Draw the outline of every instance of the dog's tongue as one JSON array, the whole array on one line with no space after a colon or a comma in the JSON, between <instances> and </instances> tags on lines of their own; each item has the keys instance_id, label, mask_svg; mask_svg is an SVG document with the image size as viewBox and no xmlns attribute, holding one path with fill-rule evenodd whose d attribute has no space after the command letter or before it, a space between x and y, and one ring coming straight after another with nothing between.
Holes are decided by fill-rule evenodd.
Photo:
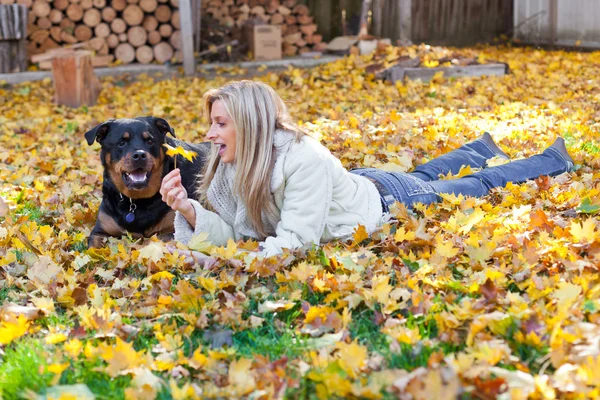
<instances>
[{"instance_id":1,"label":"dog's tongue","mask_svg":"<svg viewBox=\"0 0 600 400\"><path fill-rule=\"evenodd\" d=\"M146 179L146 173L142 171L138 171L140 172L133 172L129 174L129 178L130 178L132 182L144 182Z\"/></svg>"}]
</instances>

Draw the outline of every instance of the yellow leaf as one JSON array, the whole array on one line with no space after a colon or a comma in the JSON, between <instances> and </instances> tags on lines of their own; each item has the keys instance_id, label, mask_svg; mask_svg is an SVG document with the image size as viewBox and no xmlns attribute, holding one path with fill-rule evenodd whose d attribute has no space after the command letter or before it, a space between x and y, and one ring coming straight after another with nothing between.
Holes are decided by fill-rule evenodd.
<instances>
[{"instance_id":1,"label":"yellow leaf","mask_svg":"<svg viewBox=\"0 0 600 400\"><path fill-rule=\"evenodd\" d=\"M152 261L156 263L164 258L164 247L160 244L156 242L153 242L139 250L139 261L143 263L143 259Z\"/></svg>"},{"instance_id":2,"label":"yellow leaf","mask_svg":"<svg viewBox=\"0 0 600 400\"><path fill-rule=\"evenodd\" d=\"M557 301L557 307L559 311L565 311L569 309L581 294L582 290L580 286L567 282L560 282L558 289L551 293L551 297L555 298Z\"/></svg>"},{"instance_id":3,"label":"yellow leaf","mask_svg":"<svg viewBox=\"0 0 600 400\"><path fill-rule=\"evenodd\" d=\"M70 365L70 363L66 362L68 363L58 364L52 364L47 366L47 369L48 371L56 374L60 374L67 369Z\"/></svg>"},{"instance_id":4,"label":"yellow leaf","mask_svg":"<svg viewBox=\"0 0 600 400\"><path fill-rule=\"evenodd\" d=\"M571 235L579 242L586 242L590 243L596 240L599 236L598 231L596 231L595 220L594 218L589 218L582 223L582 225L572 220L570 229Z\"/></svg>"},{"instance_id":5,"label":"yellow leaf","mask_svg":"<svg viewBox=\"0 0 600 400\"><path fill-rule=\"evenodd\" d=\"M10 343L14 340L24 335L27 331L29 329L30 323L24 315L19 315L16 320L8 321L0 321L0 344L5 345Z\"/></svg>"},{"instance_id":6,"label":"yellow leaf","mask_svg":"<svg viewBox=\"0 0 600 400\"><path fill-rule=\"evenodd\" d=\"M230 238L228 241L227 246L225 247L214 248L213 251L216 255L221 257L225 259L232 259L235 255L237 251L237 246L235 241Z\"/></svg>"},{"instance_id":7,"label":"yellow leaf","mask_svg":"<svg viewBox=\"0 0 600 400\"><path fill-rule=\"evenodd\" d=\"M369 235L364 225L358 225L358 226L355 230L354 235L353 237L356 243L360 243L369 238Z\"/></svg>"},{"instance_id":8,"label":"yellow leaf","mask_svg":"<svg viewBox=\"0 0 600 400\"><path fill-rule=\"evenodd\" d=\"M439 238L436 242L435 252L442 257L449 258L453 257L457 255L460 249L454 247L452 241L448 240L444 241L443 239Z\"/></svg>"},{"instance_id":9,"label":"yellow leaf","mask_svg":"<svg viewBox=\"0 0 600 400\"><path fill-rule=\"evenodd\" d=\"M409 241L413 240L416 238L415 233L411 231L407 232L404 227L398 227L396 231L394 236L394 240L398 242Z\"/></svg>"},{"instance_id":10,"label":"yellow leaf","mask_svg":"<svg viewBox=\"0 0 600 400\"><path fill-rule=\"evenodd\" d=\"M63 347L66 352L73 358L77 358L81 352L83 348L83 344L82 343L79 339L75 338L65 343Z\"/></svg>"},{"instance_id":11,"label":"yellow leaf","mask_svg":"<svg viewBox=\"0 0 600 400\"><path fill-rule=\"evenodd\" d=\"M237 392L239 394L243 395L251 392L256 386L255 378L251 370L252 360L244 358L242 358L237 361L232 362L229 367L229 383Z\"/></svg>"},{"instance_id":12,"label":"yellow leaf","mask_svg":"<svg viewBox=\"0 0 600 400\"><path fill-rule=\"evenodd\" d=\"M167 149L166 154L169 156L173 157L177 155L180 155L189 161L193 161L193 159L197 156L196 152L190 150L186 150L182 147L181 146L173 147L165 143L165 144L162 145Z\"/></svg>"},{"instance_id":13,"label":"yellow leaf","mask_svg":"<svg viewBox=\"0 0 600 400\"><path fill-rule=\"evenodd\" d=\"M368 354L367 348L359 344L355 341L354 341L349 344L343 342L339 342L336 346L338 350L337 356L341 366L348 375L353 378L356 378L361 369L365 366Z\"/></svg>"},{"instance_id":14,"label":"yellow leaf","mask_svg":"<svg viewBox=\"0 0 600 400\"><path fill-rule=\"evenodd\" d=\"M123 372L136 367L142 366L147 364L147 360L145 354L141 352L137 352L133 347L131 343L125 342L118 337L117 337L114 345L107 344L103 343L98 346L99 354L108 364L106 371L110 376L114 377Z\"/></svg>"},{"instance_id":15,"label":"yellow leaf","mask_svg":"<svg viewBox=\"0 0 600 400\"><path fill-rule=\"evenodd\" d=\"M194 352L192 356L189 360L189 364L192 368L199 369L203 367L207 364L208 360L208 359L202 352L201 348L197 348Z\"/></svg>"},{"instance_id":16,"label":"yellow leaf","mask_svg":"<svg viewBox=\"0 0 600 400\"><path fill-rule=\"evenodd\" d=\"M198 283L210 293L212 294L216 291L218 287L217 282L214 278L200 276L199 278L198 276Z\"/></svg>"},{"instance_id":17,"label":"yellow leaf","mask_svg":"<svg viewBox=\"0 0 600 400\"><path fill-rule=\"evenodd\" d=\"M192 250L201 252L209 254L213 246L211 242L207 240L209 234L205 232L200 232L192 237L188 243L188 247Z\"/></svg>"},{"instance_id":18,"label":"yellow leaf","mask_svg":"<svg viewBox=\"0 0 600 400\"><path fill-rule=\"evenodd\" d=\"M320 269L320 267L312 264L310 264L304 261L299 264L290 270L289 275L291 279L295 279L301 282L305 282L312 276L316 275Z\"/></svg>"},{"instance_id":19,"label":"yellow leaf","mask_svg":"<svg viewBox=\"0 0 600 400\"><path fill-rule=\"evenodd\" d=\"M48 344L54 344L64 342L67 338L66 334L60 333L51 333L46 336L45 341Z\"/></svg>"}]
</instances>

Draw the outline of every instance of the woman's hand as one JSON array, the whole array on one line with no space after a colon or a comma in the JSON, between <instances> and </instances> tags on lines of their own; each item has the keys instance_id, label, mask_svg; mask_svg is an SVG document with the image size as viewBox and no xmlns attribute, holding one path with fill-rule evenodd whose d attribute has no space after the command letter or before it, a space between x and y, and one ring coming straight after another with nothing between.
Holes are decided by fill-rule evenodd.
<instances>
[{"instance_id":1,"label":"woman's hand","mask_svg":"<svg viewBox=\"0 0 600 400\"><path fill-rule=\"evenodd\" d=\"M160 190L162 196L162 200L170 207L174 210L179 212L184 216L191 226L195 226L195 211L193 206L190 201L186 190L182 183L180 171L179 169L174 169L163 178Z\"/></svg>"}]
</instances>

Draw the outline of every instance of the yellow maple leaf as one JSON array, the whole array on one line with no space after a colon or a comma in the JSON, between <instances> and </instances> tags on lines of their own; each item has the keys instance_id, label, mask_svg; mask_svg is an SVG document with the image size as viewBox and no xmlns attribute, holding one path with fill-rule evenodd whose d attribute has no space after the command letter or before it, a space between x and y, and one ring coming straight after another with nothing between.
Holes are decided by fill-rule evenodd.
<instances>
[{"instance_id":1,"label":"yellow maple leaf","mask_svg":"<svg viewBox=\"0 0 600 400\"><path fill-rule=\"evenodd\" d=\"M188 361L188 363L191 367L195 369L199 369L203 367L207 364L208 360L208 358L202 352L202 350L199 346L194 352L191 357Z\"/></svg>"},{"instance_id":2,"label":"yellow maple leaf","mask_svg":"<svg viewBox=\"0 0 600 400\"><path fill-rule=\"evenodd\" d=\"M290 270L289 277L296 280L300 282L306 282L311 276L315 276L321 268L318 266L308 263L304 261L299 264Z\"/></svg>"},{"instance_id":3,"label":"yellow maple leaf","mask_svg":"<svg viewBox=\"0 0 600 400\"><path fill-rule=\"evenodd\" d=\"M213 246L211 242L207 240L209 235L209 234L205 232L201 232L191 237L188 243L188 247L193 250L204 253L209 254Z\"/></svg>"},{"instance_id":4,"label":"yellow maple leaf","mask_svg":"<svg viewBox=\"0 0 600 400\"><path fill-rule=\"evenodd\" d=\"M176 167L177 157L174 156L180 155L190 162L197 156L197 153L193 151L184 149L182 146L173 147L165 143L165 144L162 145L167 149L166 154L174 158L175 165L175 169Z\"/></svg>"},{"instance_id":5,"label":"yellow maple leaf","mask_svg":"<svg viewBox=\"0 0 600 400\"><path fill-rule=\"evenodd\" d=\"M45 341L48 344L55 344L60 343L66 341L67 337L64 333L51 333L46 336Z\"/></svg>"},{"instance_id":6,"label":"yellow maple leaf","mask_svg":"<svg viewBox=\"0 0 600 400\"><path fill-rule=\"evenodd\" d=\"M397 242L410 241L415 239L416 237L414 232L412 231L408 231L408 233L404 227L398 227L396 231L394 236L394 240Z\"/></svg>"},{"instance_id":7,"label":"yellow maple leaf","mask_svg":"<svg viewBox=\"0 0 600 400\"><path fill-rule=\"evenodd\" d=\"M574 221L571 222L570 231L572 236L579 242L586 242L590 243L596 240L599 236L599 232L596 230L595 221L593 218L589 218L580 224Z\"/></svg>"},{"instance_id":8,"label":"yellow maple leaf","mask_svg":"<svg viewBox=\"0 0 600 400\"><path fill-rule=\"evenodd\" d=\"M348 344L343 342L338 342L336 346L338 350L337 356L341 366L348 375L353 378L356 378L361 369L365 366L368 354L367 348L359 344L355 341Z\"/></svg>"},{"instance_id":9,"label":"yellow maple leaf","mask_svg":"<svg viewBox=\"0 0 600 400\"><path fill-rule=\"evenodd\" d=\"M81 352L83 348L83 344L82 343L79 339L75 338L65 343L63 349L73 358L77 358Z\"/></svg>"},{"instance_id":10,"label":"yellow maple leaf","mask_svg":"<svg viewBox=\"0 0 600 400\"><path fill-rule=\"evenodd\" d=\"M52 364L47 366L47 369L48 371L56 374L60 374L67 369L70 365L70 363L66 362L68 363L58 364Z\"/></svg>"},{"instance_id":11,"label":"yellow maple leaf","mask_svg":"<svg viewBox=\"0 0 600 400\"><path fill-rule=\"evenodd\" d=\"M251 392L256 386L256 382L253 374L251 370L252 359L242 358L237 361L232 362L229 367L229 383L239 394L243 395Z\"/></svg>"},{"instance_id":12,"label":"yellow maple leaf","mask_svg":"<svg viewBox=\"0 0 600 400\"><path fill-rule=\"evenodd\" d=\"M360 243L369 238L369 235L364 225L359 225L355 230L353 237L356 243Z\"/></svg>"},{"instance_id":13,"label":"yellow maple leaf","mask_svg":"<svg viewBox=\"0 0 600 400\"><path fill-rule=\"evenodd\" d=\"M0 344L5 345L10 343L14 340L24 335L27 331L29 329L30 323L24 315L19 315L18 318L12 320L0 322Z\"/></svg>"},{"instance_id":14,"label":"yellow maple leaf","mask_svg":"<svg viewBox=\"0 0 600 400\"><path fill-rule=\"evenodd\" d=\"M454 247L452 240L444 240L439 237L436 241L435 252L442 257L446 258L450 258L456 256L460 250Z\"/></svg>"},{"instance_id":15,"label":"yellow maple leaf","mask_svg":"<svg viewBox=\"0 0 600 400\"><path fill-rule=\"evenodd\" d=\"M227 247L223 247L213 248L213 253L216 255L221 257L225 259L230 259L234 257L237 251L237 245L235 241L230 238L227 243Z\"/></svg>"},{"instance_id":16,"label":"yellow maple leaf","mask_svg":"<svg viewBox=\"0 0 600 400\"><path fill-rule=\"evenodd\" d=\"M98 346L99 354L108 364L106 371L110 376L114 377L123 372L147 364L146 354L138 352L134 349L132 344L124 341L117 337L114 345L107 344L103 343Z\"/></svg>"},{"instance_id":17,"label":"yellow maple leaf","mask_svg":"<svg viewBox=\"0 0 600 400\"><path fill-rule=\"evenodd\" d=\"M138 260L142 263L144 259L154 261L152 262L156 263L162 259L163 259L164 255L164 248L160 243L153 242L139 250L139 256Z\"/></svg>"},{"instance_id":18,"label":"yellow maple leaf","mask_svg":"<svg viewBox=\"0 0 600 400\"><path fill-rule=\"evenodd\" d=\"M564 312L570 308L580 295L583 289L579 286L568 282L560 282L557 289L551 293L551 297L555 298L557 301L557 309Z\"/></svg>"}]
</instances>

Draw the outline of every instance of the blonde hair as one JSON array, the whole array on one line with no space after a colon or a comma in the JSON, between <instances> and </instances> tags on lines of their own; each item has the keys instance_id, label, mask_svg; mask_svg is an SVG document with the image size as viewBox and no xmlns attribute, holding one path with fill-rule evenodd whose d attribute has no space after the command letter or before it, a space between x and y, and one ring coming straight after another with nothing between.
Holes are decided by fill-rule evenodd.
<instances>
[{"instance_id":1,"label":"blonde hair","mask_svg":"<svg viewBox=\"0 0 600 400\"><path fill-rule=\"evenodd\" d=\"M250 222L260 241L275 234L274 229L280 217L270 189L272 173L276 155L274 151L274 134L277 128L295 132L297 141L306 133L292 123L286 106L281 98L272 87L264 83L244 80L227 84L217 89L211 89L203 97L205 110L210 125L212 106L217 100L221 100L236 129L236 147L234 193L239 196L245 204ZM220 161L217 146L213 146L200 179L199 196L204 206L211 208L206 195Z\"/></svg>"}]
</instances>

